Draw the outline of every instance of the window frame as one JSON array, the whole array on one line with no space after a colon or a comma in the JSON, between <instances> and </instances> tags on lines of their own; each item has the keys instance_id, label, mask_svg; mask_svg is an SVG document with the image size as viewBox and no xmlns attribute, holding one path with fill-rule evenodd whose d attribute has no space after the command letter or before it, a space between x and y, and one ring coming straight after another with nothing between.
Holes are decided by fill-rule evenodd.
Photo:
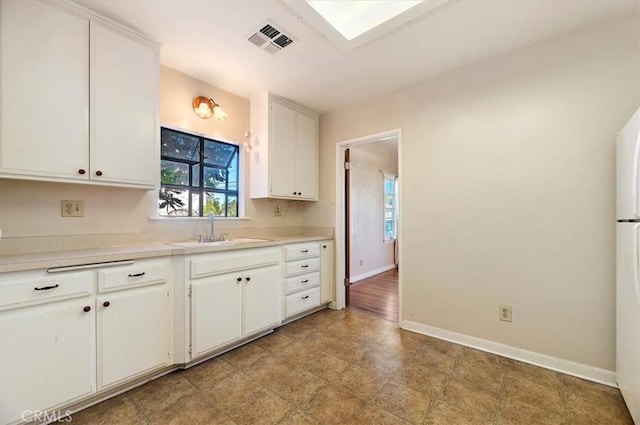
<instances>
[{"instance_id":1,"label":"window frame","mask_svg":"<svg viewBox=\"0 0 640 425\"><path fill-rule=\"evenodd\" d=\"M207 194L221 194L225 196L224 215L215 216L222 218L241 218L241 199L240 195L241 179L241 155L240 145L232 142L215 139L206 135L173 128L166 126L160 126L160 190L164 189L186 191L188 195L187 201L183 207L188 211L188 215L161 215L158 210L158 216L164 218L196 218L205 217L204 210L206 203ZM196 149L198 159L187 159L162 154L162 130L184 135L199 140ZM185 164L188 168L187 185L162 183L162 161L169 161L173 163ZM225 167L212 163L206 162L205 151L205 146L207 142L233 147L234 153L230 155ZM226 173L225 188L208 187L204 185L206 168L211 169L222 170ZM235 180L237 189L229 189L229 168L236 158ZM229 215L229 197L236 197L236 215ZM192 185L193 181L194 167L199 167L199 176L197 185ZM199 200L196 206L199 215L194 215L194 205L193 201L194 195L198 195Z\"/></svg>"}]
</instances>

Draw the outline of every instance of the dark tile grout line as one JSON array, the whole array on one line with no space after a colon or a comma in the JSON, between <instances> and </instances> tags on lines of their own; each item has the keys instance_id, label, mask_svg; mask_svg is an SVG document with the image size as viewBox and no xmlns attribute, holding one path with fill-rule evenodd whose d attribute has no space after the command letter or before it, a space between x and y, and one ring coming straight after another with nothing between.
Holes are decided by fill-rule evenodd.
<instances>
[{"instance_id":1,"label":"dark tile grout line","mask_svg":"<svg viewBox=\"0 0 640 425\"><path fill-rule=\"evenodd\" d=\"M506 387L508 370L508 365L503 363L503 373L501 387L498 398L497 403L495 415L493 423L494 425L498 425L499 421L502 404L506 391Z\"/></svg>"},{"instance_id":2,"label":"dark tile grout line","mask_svg":"<svg viewBox=\"0 0 640 425\"><path fill-rule=\"evenodd\" d=\"M138 405L135 401L130 395L131 390L126 393L125 393L127 398L134 406L143 418L146 423L147 424L151 424L151 421ZM163 379L161 378L163 377L159 378L157 379Z\"/></svg>"}]
</instances>

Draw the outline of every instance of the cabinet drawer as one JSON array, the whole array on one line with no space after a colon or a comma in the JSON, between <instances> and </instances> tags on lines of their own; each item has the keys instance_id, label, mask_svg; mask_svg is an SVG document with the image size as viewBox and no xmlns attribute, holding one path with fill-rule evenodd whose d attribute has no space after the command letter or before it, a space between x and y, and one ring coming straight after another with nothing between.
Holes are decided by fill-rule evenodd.
<instances>
[{"instance_id":1,"label":"cabinet drawer","mask_svg":"<svg viewBox=\"0 0 640 425\"><path fill-rule=\"evenodd\" d=\"M285 263L285 274L287 277L296 275L306 273L314 272L319 270L319 258L310 258L307 259L289 262Z\"/></svg>"},{"instance_id":2,"label":"cabinet drawer","mask_svg":"<svg viewBox=\"0 0 640 425\"><path fill-rule=\"evenodd\" d=\"M319 288L312 288L307 290L286 296L286 306L285 315L288 317L311 308L316 307L320 305L320 295Z\"/></svg>"},{"instance_id":3,"label":"cabinet drawer","mask_svg":"<svg viewBox=\"0 0 640 425\"><path fill-rule=\"evenodd\" d=\"M190 257L190 278L196 278L210 276L253 268L278 264L282 256L280 247L271 247L267 248L245 249L207 254L198 254Z\"/></svg>"},{"instance_id":4,"label":"cabinet drawer","mask_svg":"<svg viewBox=\"0 0 640 425\"><path fill-rule=\"evenodd\" d=\"M298 259L311 257L315 257L319 256L319 243L315 242L310 243L305 243L289 244L285 245L285 261L289 261Z\"/></svg>"},{"instance_id":5,"label":"cabinet drawer","mask_svg":"<svg viewBox=\"0 0 640 425\"><path fill-rule=\"evenodd\" d=\"M99 292L107 292L136 287L157 284L166 282L170 275L169 259L163 258L162 259L141 261L136 261L134 264L125 266L99 270L98 277Z\"/></svg>"},{"instance_id":6,"label":"cabinet drawer","mask_svg":"<svg viewBox=\"0 0 640 425\"><path fill-rule=\"evenodd\" d=\"M93 272L83 272L69 275L59 275L48 277L35 278L30 280L17 282L0 287L0 310L6 310L21 307L25 305L36 304L44 302L73 298L90 295L93 289Z\"/></svg>"},{"instance_id":7,"label":"cabinet drawer","mask_svg":"<svg viewBox=\"0 0 640 425\"><path fill-rule=\"evenodd\" d=\"M289 294L300 290L314 287L319 286L320 278L320 274L317 272L313 273L300 275L292 278L287 278L285 287L286 289L286 293Z\"/></svg>"}]
</instances>

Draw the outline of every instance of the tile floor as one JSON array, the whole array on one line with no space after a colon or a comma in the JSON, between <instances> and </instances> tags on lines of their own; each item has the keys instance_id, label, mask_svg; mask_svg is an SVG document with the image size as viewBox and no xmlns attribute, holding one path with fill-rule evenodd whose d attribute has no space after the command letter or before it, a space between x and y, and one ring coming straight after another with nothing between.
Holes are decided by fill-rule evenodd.
<instances>
[{"instance_id":1,"label":"tile floor","mask_svg":"<svg viewBox=\"0 0 640 425\"><path fill-rule=\"evenodd\" d=\"M191 424L335 424L524 425L633 424L618 390L417 334L397 329L396 324L357 310L324 310L283 327L268 336L184 371L178 371L73 415L71 424Z\"/></svg>"}]
</instances>

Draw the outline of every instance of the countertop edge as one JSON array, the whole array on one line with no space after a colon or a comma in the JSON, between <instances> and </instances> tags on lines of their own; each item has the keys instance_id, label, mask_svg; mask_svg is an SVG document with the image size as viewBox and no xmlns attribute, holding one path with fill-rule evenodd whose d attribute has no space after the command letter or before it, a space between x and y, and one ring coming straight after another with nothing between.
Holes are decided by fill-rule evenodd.
<instances>
[{"instance_id":1,"label":"countertop edge","mask_svg":"<svg viewBox=\"0 0 640 425\"><path fill-rule=\"evenodd\" d=\"M55 267L64 267L107 262L196 254L275 246L279 246L290 243L310 242L326 240L333 240L333 236L305 236L292 236L272 237L267 241L240 243L236 245L182 247L173 244L178 242L168 243L159 243L148 245L143 245L95 249L12 255L0 258L0 273L7 273L50 268Z\"/></svg>"}]
</instances>

